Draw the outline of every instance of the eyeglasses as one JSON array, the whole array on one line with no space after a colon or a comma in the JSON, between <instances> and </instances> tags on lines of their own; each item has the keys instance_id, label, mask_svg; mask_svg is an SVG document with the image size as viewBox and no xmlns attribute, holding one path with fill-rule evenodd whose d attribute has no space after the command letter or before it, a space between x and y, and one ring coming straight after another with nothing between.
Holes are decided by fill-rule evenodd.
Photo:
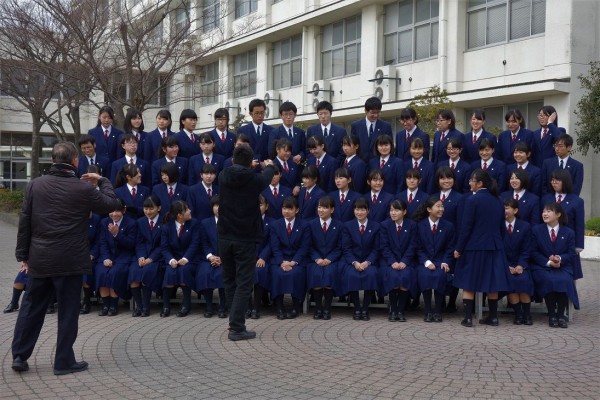
<instances>
[{"instance_id":1,"label":"eyeglasses","mask_svg":"<svg viewBox=\"0 0 600 400\"><path fill-rule=\"evenodd\" d=\"M566 148L565 144L561 143L557 143L552 146L555 148Z\"/></svg>"},{"instance_id":2,"label":"eyeglasses","mask_svg":"<svg viewBox=\"0 0 600 400\"><path fill-rule=\"evenodd\" d=\"M296 114L293 112L282 112L281 115L282 117L287 118L294 117Z\"/></svg>"}]
</instances>

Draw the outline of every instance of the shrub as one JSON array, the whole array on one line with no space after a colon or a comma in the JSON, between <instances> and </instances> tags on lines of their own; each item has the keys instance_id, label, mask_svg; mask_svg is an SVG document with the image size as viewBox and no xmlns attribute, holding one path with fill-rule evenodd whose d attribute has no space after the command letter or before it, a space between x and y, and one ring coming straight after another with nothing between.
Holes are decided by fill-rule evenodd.
<instances>
[{"instance_id":1,"label":"shrub","mask_svg":"<svg viewBox=\"0 0 600 400\"><path fill-rule=\"evenodd\" d=\"M600 217L593 217L586 221L586 230L591 231L595 234L600 234Z\"/></svg>"},{"instance_id":2,"label":"shrub","mask_svg":"<svg viewBox=\"0 0 600 400\"><path fill-rule=\"evenodd\" d=\"M0 191L0 212L5 212L18 213L20 210L23 202L24 192L19 190L15 190L13 191Z\"/></svg>"}]
</instances>

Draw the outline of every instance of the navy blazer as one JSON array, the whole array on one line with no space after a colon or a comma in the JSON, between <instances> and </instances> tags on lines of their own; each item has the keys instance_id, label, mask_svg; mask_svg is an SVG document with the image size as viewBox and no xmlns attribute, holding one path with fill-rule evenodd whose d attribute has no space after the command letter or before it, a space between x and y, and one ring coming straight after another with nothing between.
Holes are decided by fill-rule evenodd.
<instances>
[{"instance_id":1,"label":"navy blazer","mask_svg":"<svg viewBox=\"0 0 600 400\"><path fill-rule=\"evenodd\" d=\"M401 227L401 233L398 235L395 221L388 219L382 223L380 229L380 239L381 251L385 264L389 266L396 262L402 262L409 266L413 266L415 262L416 252L416 241L417 225L414 221L405 218L402 222Z\"/></svg>"},{"instance_id":2,"label":"navy blazer","mask_svg":"<svg viewBox=\"0 0 600 400\"><path fill-rule=\"evenodd\" d=\"M572 178L573 186L573 193L579 196L582 188L584 177L584 173L583 164L569 156L569 157L564 168L569 172ZM542 193L546 194L553 191L550 183L553 172L561 167L559 165L560 162L557 156L543 160L543 163L541 172L542 180Z\"/></svg>"},{"instance_id":3,"label":"navy blazer","mask_svg":"<svg viewBox=\"0 0 600 400\"><path fill-rule=\"evenodd\" d=\"M545 223L534 226L531 230L532 234L531 245L531 261L533 269L551 269L547 265L550 255L559 255L561 259L561 269L567 271L571 276L573 273L573 266L576 261L575 242L575 236L573 231L568 227L563 225L559 225L556 241L553 243L548 232L548 227Z\"/></svg>"},{"instance_id":4,"label":"navy blazer","mask_svg":"<svg viewBox=\"0 0 600 400\"><path fill-rule=\"evenodd\" d=\"M167 184L161 183L153 186L152 190L152 194L158 196L161 202L161 206L160 215L162 217L168 212L173 201L180 200L187 201L188 193L188 186L177 182L173 197L169 196Z\"/></svg>"},{"instance_id":5,"label":"navy blazer","mask_svg":"<svg viewBox=\"0 0 600 400\"><path fill-rule=\"evenodd\" d=\"M101 175L108 178L110 177L110 173L111 165L107 157L96 154L93 158L94 164L98 166L101 171ZM90 164L86 155L79 157L78 172L78 176L82 177L81 176L86 173Z\"/></svg>"},{"instance_id":6,"label":"navy blazer","mask_svg":"<svg viewBox=\"0 0 600 400\"><path fill-rule=\"evenodd\" d=\"M293 138L290 138L287 129L283 124L277 128L275 128L271 131L269 135L268 146L269 151L275 155L275 145L276 141L283 138L289 140L292 144L292 150L291 154L290 161L295 164L292 160L296 155L300 155L304 161L306 157L306 138L304 130L294 125L293 128Z\"/></svg>"},{"instance_id":7,"label":"navy blazer","mask_svg":"<svg viewBox=\"0 0 600 400\"><path fill-rule=\"evenodd\" d=\"M396 133L396 156L404 161L409 161L411 158L410 151L410 147L412 142L415 138L419 138L423 141L424 147L423 159L429 159L430 149L430 139L428 135L424 132L420 130L418 126L408 140L406 138L406 130L401 130Z\"/></svg>"},{"instance_id":8,"label":"navy blazer","mask_svg":"<svg viewBox=\"0 0 600 400\"><path fill-rule=\"evenodd\" d=\"M191 157L188 162L187 183L190 186L201 182L201 171L206 162L205 163L206 156L202 153ZM220 172L224 169L224 164L225 158L220 154L213 152L211 158L211 165L215 166L217 178L216 177L215 182L218 180L218 176Z\"/></svg>"},{"instance_id":9,"label":"navy blazer","mask_svg":"<svg viewBox=\"0 0 600 400\"><path fill-rule=\"evenodd\" d=\"M460 157L457 163L455 163L454 169L455 181L455 185L456 190L462 193L469 192L470 190L469 181L472 170L470 165ZM447 166L450 167L450 162L448 158L436 164L438 169L443 166Z\"/></svg>"},{"instance_id":10,"label":"navy blazer","mask_svg":"<svg viewBox=\"0 0 600 400\"><path fill-rule=\"evenodd\" d=\"M317 217L317 211L318 203L321 197L325 196L327 194L316 184L311 191L308 199L305 199L307 189L304 187L301 189L298 195L298 202L299 210L298 217L306 220L310 220Z\"/></svg>"},{"instance_id":11,"label":"navy blazer","mask_svg":"<svg viewBox=\"0 0 600 400\"><path fill-rule=\"evenodd\" d=\"M506 130L500 133L498 137L498 142L494 152L494 158L497 158L507 164L512 164L516 162L513 156L515 146L518 142L522 141L526 143L530 149L532 149L533 143L533 132L521 127L517 133L516 141L512 142L512 133L510 130Z\"/></svg>"},{"instance_id":12,"label":"navy blazer","mask_svg":"<svg viewBox=\"0 0 600 400\"><path fill-rule=\"evenodd\" d=\"M448 133L444 138L444 140L440 142L441 135L441 131L436 131L434 135L433 147L432 148L431 161L436 165L445 160L449 159L446 149L449 139L453 137L458 137L464 142L464 134L456 129L450 129Z\"/></svg>"},{"instance_id":13,"label":"navy blazer","mask_svg":"<svg viewBox=\"0 0 600 400\"><path fill-rule=\"evenodd\" d=\"M149 220L145 215L137 220L137 229L136 252L136 259L142 258L148 258L152 260L152 262L161 262L163 259L161 249L162 223L159 217L152 230L150 230Z\"/></svg>"},{"instance_id":14,"label":"navy blazer","mask_svg":"<svg viewBox=\"0 0 600 400\"><path fill-rule=\"evenodd\" d=\"M259 161L263 161L266 159L270 159L269 141L269 137L273 127L264 123L261 124L260 136L258 136L253 124L254 123L250 122L238 128L237 133L239 134L243 133L249 137L250 143L254 153L254 159L258 159Z\"/></svg>"},{"instance_id":15,"label":"navy blazer","mask_svg":"<svg viewBox=\"0 0 600 400\"><path fill-rule=\"evenodd\" d=\"M525 170L527 172L529 179L529 184L527 190L539 197L543 196L541 186L542 185L541 170L529 161ZM518 168L516 163L507 166L506 181L505 187L510 187L509 182L513 171Z\"/></svg>"},{"instance_id":16,"label":"navy blazer","mask_svg":"<svg viewBox=\"0 0 600 400\"><path fill-rule=\"evenodd\" d=\"M503 236L506 229L504 225L504 209L503 204L500 199L491 194L488 189L480 189L475 194L466 196L464 200L464 205L458 229L458 236L456 248L461 255L466 251L503 250Z\"/></svg>"},{"instance_id":17,"label":"navy blazer","mask_svg":"<svg viewBox=\"0 0 600 400\"><path fill-rule=\"evenodd\" d=\"M509 262L509 266L514 267L519 265L525 268L529 268L529 263L531 248L531 225L524 220L516 218L513 222L512 230L512 234L510 234L506 231L504 238L504 246L506 255Z\"/></svg>"},{"instance_id":18,"label":"navy blazer","mask_svg":"<svg viewBox=\"0 0 600 400\"><path fill-rule=\"evenodd\" d=\"M375 143L378 137L386 134L393 138L392 128L390 124L378 118L375 123L373 135L370 137L367 127L366 118L362 118L362 119L352 122L351 127L351 134L355 135L359 138L360 148L360 157L367 163L371 158L375 157Z\"/></svg>"},{"instance_id":19,"label":"navy blazer","mask_svg":"<svg viewBox=\"0 0 600 400\"><path fill-rule=\"evenodd\" d=\"M318 186L326 192L332 191L336 189L335 180L335 172L338 167L338 161L330 155L326 153L323 158L318 169L319 173L319 177ZM316 166L316 158L311 155L307 159L307 165L312 165Z\"/></svg>"},{"instance_id":20,"label":"navy blazer","mask_svg":"<svg viewBox=\"0 0 600 400\"><path fill-rule=\"evenodd\" d=\"M279 266L284 261L294 261L299 264L305 264L310 242L310 235L308 229L308 222L299 218L295 218L291 234L287 235L287 220L284 218L274 221L271 227L271 247L272 253L271 264Z\"/></svg>"},{"instance_id":21,"label":"navy blazer","mask_svg":"<svg viewBox=\"0 0 600 400\"><path fill-rule=\"evenodd\" d=\"M274 219L278 219L282 218L282 208L283 200L287 197L292 195L292 190L285 186L280 184L278 188L277 194L277 198L274 197L270 185L260 193L265 197L268 204L268 210L267 212L270 217Z\"/></svg>"},{"instance_id":22,"label":"navy blazer","mask_svg":"<svg viewBox=\"0 0 600 400\"><path fill-rule=\"evenodd\" d=\"M270 236L271 227L275 221L272 217L264 216L263 221L263 226L264 238L262 242L257 244L257 259L262 259L266 264L269 263L272 254L270 242L271 240Z\"/></svg>"},{"instance_id":23,"label":"navy blazer","mask_svg":"<svg viewBox=\"0 0 600 400\"><path fill-rule=\"evenodd\" d=\"M584 202L582 198L572 193L565 195L560 204L567 216L567 226L574 231L575 237L575 244L577 248L584 249L585 223ZM542 207L546 204L557 201L554 193L550 193L543 197L541 205Z\"/></svg>"},{"instance_id":24,"label":"navy blazer","mask_svg":"<svg viewBox=\"0 0 600 400\"><path fill-rule=\"evenodd\" d=\"M284 169L282 164L277 157L273 161L279 168L281 173L280 184L287 187L292 190L296 186L300 186L301 179L299 166L294 162L291 159L287 161L288 171Z\"/></svg>"},{"instance_id":25,"label":"navy blazer","mask_svg":"<svg viewBox=\"0 0 600 400\"><path fill-rule=\"evenodd\" d=\"M497 185L500 192L504 191L508 180L505 176L506 172L506 164L503 162L495 158L493 158L492 162L487 164L487 172L492 178L496 180ZM483 169L483 163L481 159L480 159L471 163L471 171L478 169Z\"/></svg>"},{"instance_id":26,"label":"navy blazer","mask_svg":"<svg viewBox=\"0 0 600 400\"><path fill-rule=\"evenodd\" d=\"M151 195L150 189L146 187L141 185L137 185L136 190L136 194L135 199L132 195L126 183L123 185L114 189L115 195L124 202L127 208L126 213L136 220L144 215L144 209L143 204L146 198Z\"/></svg>"},{"instance_id":27,"label":"navy blazer","mask_svg":"<svg viewBox=\"0 0 600 400\"><path fill-rule=\"evenodd\" d=\"M102 218L98 214L92 213L89 219L88 232L88 238L90 251L90 255L93 257L92 264L96 262L99 256L100 252L101 223Z\"/></svg>"},{"instance_id":28,"label":"navy blazer","mask_svg":"<svg viewBox=\"0 0 600 400\"><path fill-rule=\"evenodd\" d=\"M112 125L111 127L109 136L107 140L104 139L104 129L102 126L98 126L89 130L88 134L94 137L96 145L96 153L100 155L108 158L110 163L114 162L118 157L118 151L120 148L119 139L124 132Z\"/></svg>"},{"instance_id":29,"label":"navy blazer","mask_svg":"<svg viewBox=\"0 0 600 400\"><path fill-rule=\"evenodd\" d=\"M441 218L447 221L451 222L454 227L458 227L458 215L465 197L472 195L471 192L464 194L452 189L449 194L443 202L444 208L443 214ZM442 196L441 191L434 194L433 196L441 199Z\"/></svg>"},{"instance_id":30,"label":"navy blazer","mask_svg":"<svg viewBox=\"0 0 600 400\"><path fill-rule=\"evenodd\" d=\"M365 162L357 155L346 164L345 159L342 163L342 167L346 167L349 171L352 178L351 186L355 192L362 194L371 189L366 185L367 170L367 166Z\"/></svg>"},{"instance_id":31,"label":"navy blazer","mask_svg":"<svg viewBox=\"0 0 600 400\"><path fill-rule=\"evenodd\" d=\"M188 188L187 198L186 201L192 213L192 217L198 221L202 221L207 218L214 215L210 204L211 200L203 184L201 182ZM214 183L211 187L212 196L217 195L218 193L218 187Z\"/></svg>"},{"instance_id":32,"label":"navy blazer","mask_svg":"<svg viewBox=\"0 0 600 400\"><path fill-rule=\"evenodd\" d=\"M190 158L193 156L201 153L199 142L199 136L193 132L194 141L193 144L185 131L181 130L172 136L176 138L179 148L178 157Z\"/></svg>"},{"instance_id":33,"label":"navy blazer","mask_svg":"<svg viewBox=\"0 0 600 400\"><path fill-rule=\"evenodd\" d=\"M142 176L142 185L148 187L152 187L151 167L149 163L141 158L136 156L136 161L135 163L138 167ZM110 179L114 186L115 185L117 176L120 172L123 166L128 165L127 158L123 157L114 161L111 166Z\"/></svg>"},{"instance_id":34,"label":"navy blazer","mask_svg":"<svg viewBox=\"0 0 600 400\"><path fill-rule=\"evenodd\" d=\"M489 132L483 129L476 142L473 144L473 133L474 132L470 131L464 135L463 144L463 149L461 153L461 158L464 158L465 162L472 163L480 159L479 152L479 146L482 139L485 138L491 139L494 143L495 146L497 142L496 136Z\"/></svg>"},{"instance_id":35,"label":"navy blazer","mask_svg":"<svg viewBox=\"0 0 600 400\"><path fill-rule=\"evenodd\" d=\"M423 156L419 164L418 168L421 174L421 181L419 185L419 188L427 193L431 193L435 190L436 186L435 179L435 174L436 170L434 164ZM414 161L411 156L409 159L404 162L404 173L410 169L414 168ZM405 179L402 186L402 190L407 189Z\"/></svg>"},{"instance_id":36,"label":"navy blazer","mask_svg":"<svg viewBox=\"0 0 600 400\"><path fill-rule=\"evenodd\" d=\"M340 194L339 190L329 193L329 195L334 201L335 207L333 215L333 218L338 220L342 222L346 222L354 219L353 205L355 200L363 196L355 191L349 190L345 197L343 205L340 200Z\"/></svg>"},{"instance_id":37,"label":"navy blazer","mask_svg":"<svg viewBox=\"0 0 600 400\"><path fill-rule=\"evenodd\" d=\"M451 268L454 261L453 254L455 247L456 238L454 226L448 221L443 219L439 219L436 224L437 229L435 234L433 234L428 217L418 222L416 231L418 240L417 245L418 267L424 267L425 262L429 259L438 269L442 263L446 263Z\"/></svg>"},{"instance_id":38,"label":"navy blazer","mask_svg":"<svg viewBox=\"0 0 600 400\"><path fill-rule=\"evenodd\" d=\"M213 138L215 145L214 152L221 155L226 159L227 158L232 157L234 146L235 148L236 137L234 133L228 130L225 133L225 139L223 142L220 135L215 128L209 132Z\"/></svg>"},{"instance_id":39,"label":"navy blazer","mask_svg":"<svg viewBox=\"0 0 600 400\"><path fill-rule=\"evenodd\" d=\"M146 160L151 163L158 158L158 152L162 145L162 136L158 129L158 128L146 134L146 142L144 148L144 154L142 158ZM170 137L175 133L170 130L167 130L167 137Z\"/></svg>"},{"instance_id":40,"label":"navy blazer","mask_svg":"<svg viewBox=\"0 0 600 400\"><path fill-rule=\"evenodd\" d=\"M200 239L201 245L199 249L199 255L200 261L206 261L209 253L218 257L218 238L217 225L214 214L209 217L202 220L200 224L202 229L200 229Z\"/></svg>"},{"instance_id":41,"label":"navy blazer","mask_svg":"<svg viewBox=\"0 0 600 400\"><path fill-rule=\"evenodd\" d=\"M369 261L372 266L378 267L379 254L380 248L380 224L369 218L365 227L365 231L363 235L360 234L360 227L357 219L344 223L344 228L342 236L342 240L343 260L346 265L350 265L355 261L362 262Z\"/></svg>"},{"instance_id":42,"label":"navy blazer","mask_svg":"<svg viewBox=\"0 0 600 400\"><path fill-rule=\"evenodd\" d=\"M101 222L100 255L98 262L102 263L105 260L110 260L114 263L123 263L129 265L135 256L135 248L137 236L137 228L136 221L127 215L124 215L119 224L118 234L114 236L108 231L108 225L114 222L110 217L104 218Z\"/></svg>"},{"instance_id":43,"label":"navy blazer","mask_svg":"<svg viewBox=\"0 0 600 400\"><path fill-rule=\"evenodd\" d=\"M323 232L322 226L320 218L314 218L309 224L308 228L310 235L310 244L308 253L309 259L313 262L318 259L329 259L332 263L339 261L341 257L341 247L343 228L343 223L332 218L326 232Z\"/></svg>"},{"instance_id":44,"label":"navy blazer","mask_svg":"<svg viewBox=\"0 0 600 400\"><path fill-rule=\"evenodd\" d=\"M563 132L553 123L548 123L547 127L548 129L547 135L542 140L542 129L541 127L533 132L533 137L531 153L531 162L539 168L541 168L545 159L555 157L554 142Z\"/></svg>"},{"instance_id":45,"label":"navy blazer","mask_svg":"<svg viewBox=\"0 0 600 400\"><path fill-rule=\"evenodd\" d=\"M317 135L323 137L326 151L329 155L335 159L339 167L345 158L345 154L343 153L342 144L343 137L347 135L346 129L332 123L328 132L327 137L323 136L323 130L321 124L319 123L308 128L306 134L307 142L310 137Z\"/></svg>"},{"instance_id":46,"label":"navy blazer","mask_svg":"<svg viewBox=\"0 0 600 400\"><path fill-rule=\"evenodd\" d=\"M152 177L152 186L162 183L161 173L160 170L163 164L170 162L164 157L160 158L151 163ZM179 177L178 181L187 184L188 178L188 159L179 156L175 158L175 164L177 165L179 173Z\"/></svg>"},{"instance_id":47,"label":"navy blazer","mask_svg":"<svg viewBox=\"0 0 600 400\"><path fill-rule=\"evenodd\" d=\"M394 195L393 195L382 190L378 194L376 203L373 203L372 198L372 194L369 190L363 197L368 201L369 205L369 212L368 217L369 219L379 223L383 222L389 215L389 210L390 204L394 199Z\"/></svg>"},{"instance_id":48,"label":"navy blazer","mask_svg":"<svg viewBox=\"0 0 600 400\"><path fill-rule=\"evenodd\" d=\"M535 225L541 223L540 198L534 194L526 190L519 198L518 202L519 210L517 214L517 218L526 221L532 225ZM500 194L502 200L509 198L514 198L514 190L510 190Z\"/></svg>"},{"instance_id":49,"label":"navy blazer","mask_svg":"<svg viewBox=\"0 0 600 400\"><path fill-rule=\"evenodd\" d=\"M198 263L200 260L200 234L201 230L198 221L192 218L191 220L185 222L181 237L178 237L175 221L170 222L161 228L161 253L166 264L172 259L178 260L185 257L189 263Z\"/></svg>"},{"instance_id":50,"label":"navy blazer","mask_svg":"<svg viewBox=\"0 0 600 400\"><path fill-rule=\"evenodd\" d=\"M408 197L409 199L409 194L408 190L404 190L396 194L395 198L398 199L403 200L407 207L406 218L413 218L416 212L421 205L425 203L430 196L422 190L418 189L416 195L413 199L409 204Z\"/></svg>"},{"instance_id":51,"label":"navy blazer","mask_svg":"<svg viewBox=\"0 0 600 400\"><path fill-rule=\"evenodd\" d=\"M369 170L379 169L384 179L384 184L382 190L391 193L397 193L402 190L402 187L404 183L404 179L403 163L399 158L392 156L389 157L383 168L380 168L381 158L379 156L369 159Z\"/></svg>"}]
</instances>

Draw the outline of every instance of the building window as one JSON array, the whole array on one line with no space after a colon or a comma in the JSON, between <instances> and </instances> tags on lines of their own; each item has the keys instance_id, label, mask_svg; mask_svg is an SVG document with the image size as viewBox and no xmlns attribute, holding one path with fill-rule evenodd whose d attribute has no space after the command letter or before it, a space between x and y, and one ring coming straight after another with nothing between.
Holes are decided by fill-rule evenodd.
<instances>
[{"instance_id":1,"label":"building window","mask_svg":"<svg viewBox=\"0 0 600 400\"><path fill-rule=\"evenodd\" d=\"M384 65L398 64L437 56L438 52L439 4L437 0L404 0L385 7L384 35L385 43Z\"/></svg>"},{"instance_id":2,"label":"building window","mask_svg":"<svg viewBox=\"0 0 600 400\"><path fill-rule=\"evenodd\" d=\"M497 43L545 33L545 18L546 0L469 0L468 9L468 48L475 48Z\"/></svg>"},{"instance_id":3,"label":"building window","mask_svg":"<svg viewBox=\"0 0 600 400\"><path fill-rule=\"evenodd\" d=\"M253 12L257 11L257 6L258 0L235 0L235 19L240 18Z\"/></svg>"},{"instance_id":4,"label":"building window","mask_svg":"<svg viewBox=\"0 0 600 400\"><path fill-rule=\"evenodd\" d=\"M158 89L153 93L148 103L159 106L166 106L168 103L168 93L169 87L167 79L165 76L160 75L153 81L153 86L150 90Z\"/></svg>"},{"instance_id":5,"label":"building window","mask_svg":"<svg viewBox=\"0 0 600 400\"><path fill-rule=\"evenodd\" d=\"M181 34L187 32L190 26L190 17L188 8L184 7L180 7L182 8L177 8L174 12L174 20L172 25L173 33L173 37Z\"/></svg>"},{"instance_id":6,"label":"building window","mask_svg":"<svg viewBox=\"0 0 600 400\"><path fill-rule=\"evenodd\" d=\"M200 86L201 106L218 103L219 85L219 63L218 61L201 67L201 82Z\"/></svg>"},{"instance_id":7,"label":"building window","mask_svg":"<svg viewBox=\"0 0 600 400\"><path fill-rule=\"evenodd\" d=\"M302 34L278 42L274 44L273 69L273 89L277 89L300 85L302 68L301 64L302 48Z\"/></svg>"},{"instance_id":8,"label":"building window","mask_svg":"<svg viewBox=\"0 0 600 400\"><path fill-rule=\"evenodd\" d=\"M321 61L322 59L322 75L323 79L348 75L360 72L361 40L361 17L358 15L323 27Z\"/></svg>"},{"instance_id":9,"label":"building window","mask_svg":"<svg viewBox=\"0 0 600 400\"><path fill-rule=\"evenodd\" d=\"M241 54L235 56L234 65L234 97L247 96L256 94L256 71L257 55L256 50L252 50L245 53Z\"/></svg>"},{"instance_id":10,"label":"building window","mask_svg":"<svg viewBox=\"0 0 600 400\"><path fill-rule=\"evenodd\" d=\"M219 23L220 15L220 0L205 0L203 5L202 12L202 31L205 33L210 31L218 27Z\"/></svg>"}]
</instances>

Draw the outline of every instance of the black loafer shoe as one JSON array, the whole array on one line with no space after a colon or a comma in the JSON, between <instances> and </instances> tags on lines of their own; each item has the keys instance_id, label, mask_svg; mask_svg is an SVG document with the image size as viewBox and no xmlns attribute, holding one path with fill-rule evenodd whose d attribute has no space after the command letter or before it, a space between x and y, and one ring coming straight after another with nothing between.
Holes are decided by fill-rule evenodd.
<instances>
[{"instance_id":1,"label":"black loafer shoe","mask_svg":"<svg viewBox=\"0 0 600 400\"><path fill-rule=\"evenodd\" d=\"M18 305L15 305L11 303L10 304L6 306L6 307L3 311L3 313L11 313L19 309Z\"/></svg>"},{"instance_id":2,"label":"black loafer shoe","mask_svg":"<svg viewBox=\"0 0 600 400\"><path fill-rule=\"evenodd\" d=\"M256 332L252 331L245 330L245 331L238 332L234 331L229 331L228 335L228 339L232 341L236 341L253 339L256 338Z\"/></svg>"},{"instance_id":3,"label":"black loafer shoe","mask_svg":"<svg viewBox=\"0 0 600 400\"><path fill-rule=\"evenodd\" d=\"M406 322L406 319L403 312L400 312L397 314L396 321L402 322Z\"/></svg>"},{"instance_id":4,"label":"black loafer shoe","mask_svg":"<svg viewBox=\"0 0 600 400\"><path fill-rule=\"evenodd\" d=\"M313 319L317 320L319 319L323 319L323 314L321 310L315 310L313 317Z\"/></svg>"},{"instance_id":5,"label":"black loafer shoe","mask_svg":"<svg viewBox=\"0 0 600 400\"><path fill-rule=\"evenodd\" d=\"M492 318L486 317L488 318L481 319L479 320L479 324L482 324L492 326L498 326L499 324L499 322L497 318Z\"/></svg>"},{"instance_id":6,"label":"black loafer shoe","mask_svg":"<svg viewBox=\"0 0 600 400\"><path fill-rule=\"evenodd\" d=\"M80 361L72 365L67 369L53 369L54 375L64 375L78 372L83 371L88 369L88 363L84 361Z\"/></svg>"},{"instance_id":7,"label":"black loafer shoe","mask_svg":"<svg viewBox=\"0 0 600 400\"><path fill-rule=\"evenodd\" d=\"M55 312L55 307L54 305L50 305L47 307L46 314L54 314Z\"/></svg>"},{"instance_id":8,"label":"black loafer shoe","mask_svg":"<svg viewBox=\"0 0 600 400\"><path fill-rule=\"evenodd\" d=\"M442 322L442 318L441 314L434 313L433 316L433 321L436 322Z\"/></svg>"},{"instance_id":9,"label":"black loafer shoe","mask_svg":"<svg viewBox=\"0 0 600 400\"><path fill-rule=\"evenodd\" d=\"M91 304L87 303L85 303L81 306L80 310L80 314L84 315L89 313L91 309Z\"/></svg>"},{"instance_id":10,"label":"black loafer shoe","mask_svg":"<svg viewBox=\"0 0 600 400\"><path fill-rule=\"evenodd\" d=\"M250 319L259 319L260 317L260 312L257 310L252 310L251 312Z\"/></svg>"},{"instance_id":11,"label":"black loafer shoe","mask_svg":"<svg viewBox=\"0 0 600 400\"><path fill-rule=\"evenodd\" d=\"M140 317L142 313L143 312L139 309L137 309L132 312L132 317Z\"/></svg>"},{"instance_id":12,"label":"black loafer shoe","mask_svg":"<svg viewBox=\"0 0 600 400\"><path fill-rule=\"evenodd\" d=\"M252 309L247 309L245 313L245 318L251 318L252 313Z\"/></svg>"},{"instance_id":13,"label":"black loafer shoe","mask_svg":"<svg viewBox=\"0 0 600 400\"><path fill-rule=\"evenodd\" d=\"M430 313L426 313L424 317L424 322L433 322L433 315Z\"/></svg>"},{"instance_id":14,"label":"black loafer shoe","mask_svg":"<svg viewBox=\"0 0 600 400\"><path fill-rule=\"evenodd\" d=\"M528 325L529 326L533 325L533 323L531 315L529 315L524 318L524 325Z\"/></svg>"},{"instance_id":15,"label":"black loafer shoe","mask_svg":"<svg viewBox=\"0 0 600 400\"><path fill-rule=\"evenodd\" d=\"M277 316L276 316L278 320L285 320L286 318L286 314L284 310L278 310L277 312Z\"/></svg>"},{"instance_id":16,"label":"black loafer shoe","mask_svg":"<svg viewBox=\"0 0 600 400\"><path fill-rule=\"evenodd\" d=\"M22 359L19 355L13 361L12 365L12 369L17 372L24 372L29 370L29 366L27 361Z\"/></svg>"},{"instance_id":17,"label":"black loafer shoe","mask_svg":"<svg viewBox=\"0 0 600 400\"><path fill-rule=\"evenodd\" d=\"M139 316L144 317L149 317L149 311L147 310L142 310L141 315Z\"/></svg>"},{"instance_id":18,"label":"black loafer shoe","mask_svg":"<svg viewBox=\"0 0 600 400\"><path fill-rule=\"evenodd\" d=\"M330 320L331 318L331 312L328 310L324 310L323 313L323 320Z\"/></svg>"},{"instance_id":19,"label":"black loafer shoe","mask_svg":"<svg viewBox=\"0 0 600 400\"><path fill-rule=\"evenodd\" d=\"M554 317L550 317L552 318L549 318L549 326L555 328L559 328L558 319Z\"/></svg>"},{"instance_id":20,"label":"black loafer shoe","mask_svg":"<svg viewBox=\"0 0 600 400\"><path fill-rule=\"evenodd\" d=\"M218 318L227 318L228 315L226 311L224 310L219 310L218 313Z\"/></svg>"},{"instance_id":21,"label":"black loafer shoe","mask_svg":"<svg viewBox=\"0 0 600 400\"><path fill-rule=\"evenodd\" d=\"M212 311L205 311L204 316L206 318L212 318L214 314Z\"/></svg>"},{"instance_id":22,"label":"black loafer shoe","mask_svg":"<svg viewBox=\"0 0 600 400\"><path fill-rule=\"evenodd\" d=\"M176 315L178 317L186 317L189 313L189 309L186 307L182 307Z\"/></svg>"},{"instance_id":23,"label":"black loafer shoe","mask_svg":"<svg viewBox=\"0 0 600 400\"><path fill-rule=\"evenodd\" d=\"M298 317L298 312L294 309L293 309L286 314L286 319L294 319Z\"/></svg>"},{"instance_id":24,"label":"black loafer shoe","mask_svg":"<svg viewBox=\"0 0 600 400\"><path fill-rule=\"evenodd\" d=\"M353 318L353 320L360 320L361 318L361 312L359 311L354 311Z\"/></svg>"},{"instance_id":25,"label":"black loafer shoe","mask_svg":"<svg viewBox=\"0 0 600 400\"><path fill-rule=\"evenodd\" d=\"M108 307L103 307L98 313L99 316L107 316L109 311Z\"/></svg>"},{"instance_id":26,"label":"black loafer shoe","mask_svg":"<svg viewBox=\"0 0 600 400\"><path fill-rule=\"evenodd\" d=\"M524 321L523 321L522 317L519 317L515 316L513 323L513 324L518 325L522 325Z\"/></svg>"},{"instance_id":27,"label":"black loafer shoe","mask_svg":"<svg viewBox=\"0 0 600 400\"><path fill-rule=\"evenodd\" d=\"M466 318L461 321L461 325L467 327L473 327L473 323L471 318Z\"/></svg>"},{"instance_id":28,"label":"black loafer shoe","mask_svg":"<svg viewBox=\"0 0 600 400\"><path fill-rule=\"evenodd\" d=\"M558 321L558 326L561 328L568 328L568 324L567 320L563 318L559 318Z\"/></svg>"},{"instance_id":29,"label":"black loafer shoe","mask_svg":"<svg viewBox=\"0 0 600 400\"><path fill-rule=\"evenodd\" d=\"M108 316L116 316L118 313L117 309L112 307L108 309Z\"/></svg>"},{"instance_id":30,"label":"black loafer shoe","mask_svg":"<svg viewBox=\"0 0 600 400\"><path fill-rule=\"evenodd\" d=\"M168 308L163 308L162 312L160 313L160 317L162 318L169 317L170 315L170 309Z\"/></svg>"},{"instance_id":31,"label":"black loafer shoe","mask_svg":"<svg viewBox=\"0 0 600 400\"><path fill-rule=\"evenodd\" d=\"M368 321L370 320L370 316L368 311L362 311L361 316L361 320L364 321Z\"/></svg>"},{"instance_id":32,"label":"black loafer shoe","mask_svg":"<svg viewBox=\"0 0 600 400\"><path fill-rule=\"evenodd\" d=\"M390 312L392 313L389 313L388 317L388 321L393 322L395 322L397 319L397 314L394 312Z\"/></svg>"}]
</instances>

